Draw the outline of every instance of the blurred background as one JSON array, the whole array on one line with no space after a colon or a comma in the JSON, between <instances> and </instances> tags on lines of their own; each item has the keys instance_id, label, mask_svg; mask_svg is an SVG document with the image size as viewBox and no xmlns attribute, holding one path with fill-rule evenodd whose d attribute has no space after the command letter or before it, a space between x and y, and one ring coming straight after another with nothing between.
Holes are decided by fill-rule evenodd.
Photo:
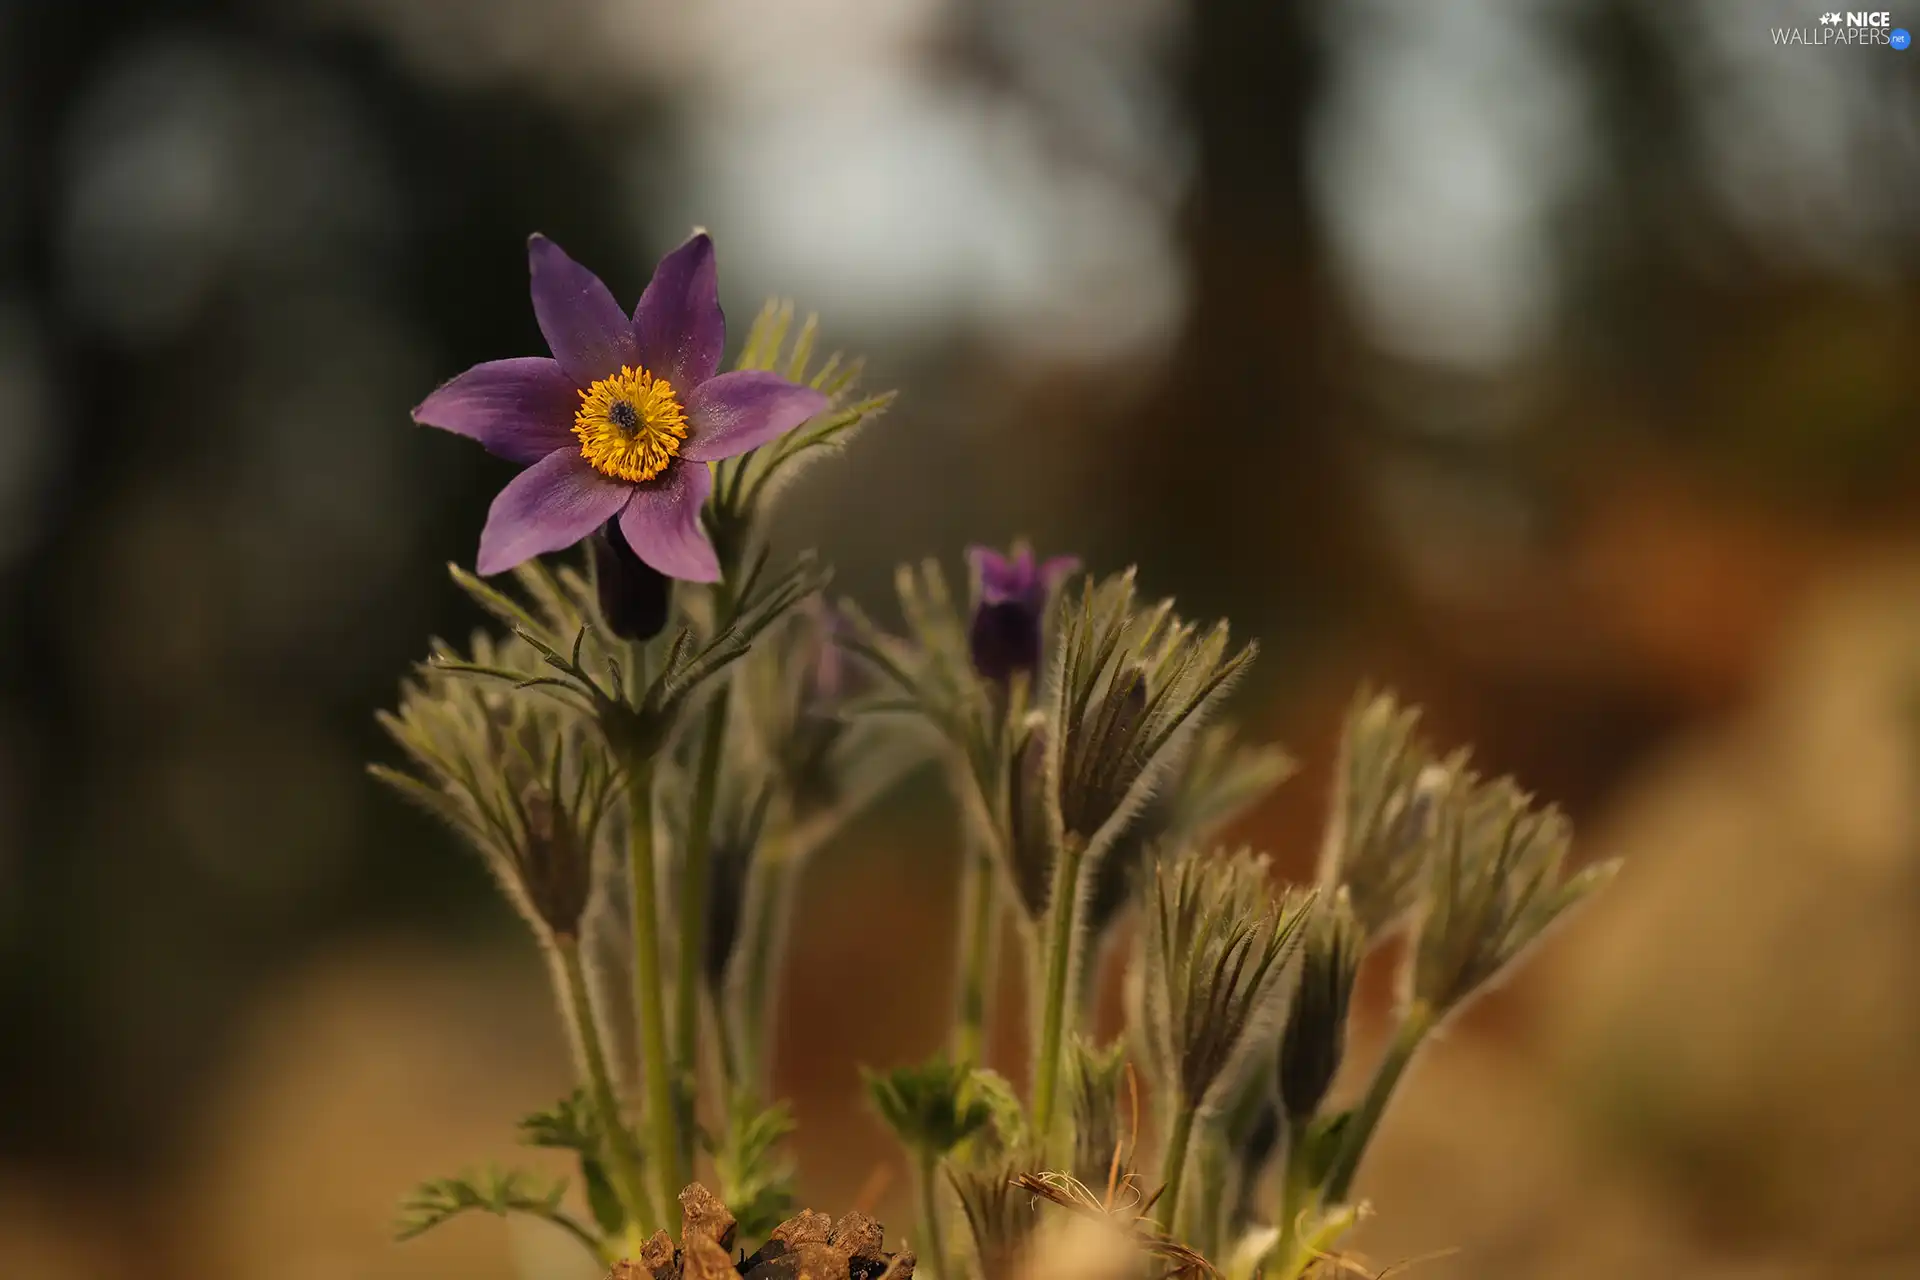
<instances>
[{"instance_id":1,"label":"blurred background","mask_svg":"<svg viewBox=\"0 0 1920 1280\"><path fill-rule=\"evenodd\" d=\"M1245 828L1300 874L1312 865L1336 720L1357 683L1379 680L1428 705L1435 732L1571 809L1589 854L1624 856L1625 877L1417 1067L1361 1184L1380 1210L1361 1247L1435 1276L1901 1276L1920 1264L1920 51L1779 45L1773 28L1816 28L1820 5L1604 0L1303 4L1258 0L5 0L0 10L0 1275L12 1280L506 1277L516 1256L571 1276L566 1242L476 1218L402 1248L385 1239L395 1200L417 1180L510 1152L511 1121L562 1091L570 1074L535 954L471 857L364 778L363 761L391 756L371 721L430 634L461 635L478 619L447 582L511 466L407 419L426 390L474 361L541 350L526 298L525 235L548 232L631 301L657 258L698 222L715 232L735 339L764 294L793 296L903 397L896 411L791 497L786 541L821 546L848 591L879 604L895 561L1028 534L1258 635L1266 653L1239 711L1306 765ZM855 1065L920 1058L941 1034L957 859L937 808L900 803L818 858L803 906L779 1074L798 1102L806 1201L835 1211L862 1199L903 1225L904 1174L857 1102ZM1018 1051L1019 1008L1003 1002L1003 1051Z\"/></svg>"}]
</instances>

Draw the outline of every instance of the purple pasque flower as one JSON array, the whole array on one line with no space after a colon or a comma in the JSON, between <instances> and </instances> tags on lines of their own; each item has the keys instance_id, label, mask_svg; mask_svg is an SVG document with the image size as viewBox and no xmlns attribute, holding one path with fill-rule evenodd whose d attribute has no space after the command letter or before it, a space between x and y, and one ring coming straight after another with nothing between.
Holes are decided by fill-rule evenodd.
<instances>
[{"instance_id":1,"label":"purple pasque flower","mask_svg":"<svg viewBox=\"0 0 1920 1280\"><path fill-rule=\"evenodd\" d=\"M533 557L573 545L614 518L634 555L665 576L696 582L718 581L721 567L700 518L713 483L708 463L744 453L803 423L826 407L826 396L768 371L716 373L726 337L712 241L701 231L663 258L629 318L600 280L541 234L529 238L532 305L552 356L500 360L479 364L435 390L412 414L416 421L471 437L497 455L527 466L494 500L481 540L476 568L483 576L503 572Z\"/></svg>"},{"instance_id":2,"label":"purple pasque flower","mask_svg":"<svg viewBox=\"0 0 1920 1280\"><path fill-rule=\"evenodd\" d=\"M1015 672L1032 672L1039 667L1047 602L1058 585L1081 566L1076 556L1057 556L1038 563L1030 547L1020 544L1009 557L982 546L969 547L967 554L977 576L978 594L969 630L969 650L974 669L988 680L1005 684Z\"/></svg>"}]
</instances>

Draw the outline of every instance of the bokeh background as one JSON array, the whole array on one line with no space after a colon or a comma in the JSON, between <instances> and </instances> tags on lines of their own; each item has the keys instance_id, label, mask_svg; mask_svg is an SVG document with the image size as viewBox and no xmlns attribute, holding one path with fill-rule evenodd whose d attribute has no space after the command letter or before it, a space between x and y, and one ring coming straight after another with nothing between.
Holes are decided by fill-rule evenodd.
<instances>
[{"instance_id":1,"label":"bokeh background","mask_svg":"<svg viewBox=\"0 0 1920 1280\"><path fill-rule=\"evenodd\" d=\"M903 396L896 413L793 495L785 538L822 547L847 590L878 603L894 561L1019 535L1117 567L1261 639L1266 656L1239 709L1306 766L1245 828L1296 872L1311 864L1338 711L1368 678L1428 704L1434 729L1572 810L1589 854L1625 857L1626 876L1418 1067L1362 1184L1380 1208L1362 1247L1434 1277L1920 1275L1920 51L1779 47L1769 29L1818 25L1811 2L1074 0L11 0L0 8L0 1275L12 1280L507 1277L516 1258L570 1276L564 1242L481 1218L401 1248L384 1238L395 1199L417 1179L508 1152L511 1119L555 1097L569 1075L537 959L472 859L362 776L387 751L370 719L429 636L473 625L441 565L470 559L486 505L511 468L406 416L429 387L476 360L540 349L525 297L524 236L543 229L632 298L656 258L698 222L717 235L725 304L739 322L770 292L795 297ZM797 1099L809 1202L897 1206L905 1179L857 1102L854 1064L918 1058L939 1036L957 862L938 810L908 797L819 858L803 907L779 1075Z\"/></svg>"}]
</instances>

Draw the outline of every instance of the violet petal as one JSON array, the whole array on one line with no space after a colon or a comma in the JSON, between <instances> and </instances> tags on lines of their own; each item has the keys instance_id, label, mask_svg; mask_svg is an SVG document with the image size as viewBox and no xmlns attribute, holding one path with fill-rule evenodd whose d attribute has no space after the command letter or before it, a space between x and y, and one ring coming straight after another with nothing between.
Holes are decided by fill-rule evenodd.
<instances>
[{"instance_id":1,"label":"violet petal","mask_svg":"<svg viewBox=\"0 0 1920 1280\"><path fill-rule=\"evenodd\" d=\"M721 576L716 553L702 525L701 513L713 485L709 466L682 458L670 464L661 478L633 487L633 496L621 516L621 530L633 552L643 561L668 577L694 582L716 582Z\"/></svg>"},{"instance_id":2,"label":"violet petal","mask_svg":"<svg viewBox=\"0 0 1920 1280\"><path fill-rule=\"evenodd\" d=\"M473 438L497 456L525 464L535 462L557 449L577 444L571 429L580 401L578 389L556 361L542 356L489 361L475 366L438 387L413 412L414 421Z\"/></svg>"},{"instance_id":3,"label":"violet petal","mask_svg":"<svg viewBox=\"0 0 1920 1280\"><path fill-rule=\"evenodd\" d=\"M481 539L476 568L482 576L504 572L533 557L572 546L622 509L634 491L632 486L600 474L576 451L558 450L523 471L501 491L493 503Z\"/></svg>"},{"instance_id":4,"label":"violet petal","mask_svg":"<svg viewBox=\"0 0 1920 1280\"><path fill-rule=\"evenodd\" d=\"M988 604L1025 597L1030 585L1026 576L1021 573L1017 559L1011 559L988 547L976 545L968 548L967 555L979 579L981 602Z\"/></svg>"},{"instance_id":5,"label":"violet petal","mask_svg":"<svg viewBox=\"0 0 1920 1280\"><path fill-rule=\"evenodd\" d=\"M717 269L712 240L702 231L662 258L634 310L631 322L639 360L653 375L666 377L682 400L717 371L725 340L725 325L717 294Z\"/></svg>"},{"instance_id":6,"label":"violet petal","mask_svg":"<svg viewBox=\"0 0 1920 1280\"><path fill-rule=\"evenodd\" d=\"M582 390L626 365L640 364L631 323L603 282L546 237L536 234L528 240L532 303L538 323L557 362Z\"/></svg>"},{"instance_id":7,"label":"violet petal","mask_svg":"<svg viewBox=\"0 0 1920 1280\"><path fill-rule=\"evenodd\" d=\"M1069 555L1051 557L1041 563L1038 573L1039 582L1044 592L1050 592L1058 587L1065 579L1078 571L1081 567L1081 561L1078 557Z\"/></svg>"},{"instance_id":8,"label":"violet petal","mask_svg":"<svg viewBox=\"0 0 1920 1280\"><path fill-rule=\"evenodd\" d=\"M688 438L680 451L683 457L699 461L716 461L746 452L804 423L827 406L827 396L768 371L733 371L707 380L683 401L689 427Z\"/></svg>"}]
</instances>

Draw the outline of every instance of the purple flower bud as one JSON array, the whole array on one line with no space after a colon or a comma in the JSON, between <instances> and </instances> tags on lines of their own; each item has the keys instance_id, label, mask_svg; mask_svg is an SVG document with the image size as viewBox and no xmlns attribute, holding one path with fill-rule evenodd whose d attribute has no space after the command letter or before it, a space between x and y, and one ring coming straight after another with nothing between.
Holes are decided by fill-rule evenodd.
<instances>
[{"instance_id":1,"label":"purple flower bud","mask_svg":"<svg viewBox=\"0 0 1920 1280\"><path fill-rule=\"evenodd\" d=\"M617 636L628 641L645 641L662 632L668 619L672 580L641 559L631 548L617 520L609 520L591 542L595 585L600 610L609 629Z\"/></svg>"},{"instance_id":2,"label":"purple flower bud","mask_svg":"<svg viewBox=\"0 0 1920 1280\"><path fill-rule=\"evenodd\" d=\"M845 654L837 638L847 632L848 624L843 613L830 602L815 597L804 607L811 628L812 654L801 676L800 704L803 713L834 715L842 702L856 692L855 672L851 671Z\"/></svg>"},{"instance_id":3,"label":"purple flower bud","mask_svg":"<svg viewBox=\"0 0 1920 1280\"><path fill-rule=\"evenodd\" d=\"M562 811L545 789L531 789L524 800L525 840L514 852L521 885L530 906L557 936L578 938L592 886L590 842L582 839L570 816Z\"/></svg>"},{"instance_id":4,"label":"purple flower bud","mask_svg":"<svg viewBox=\"0 0 1920 1280\"><path fill-rule=\"evenodd\" d=\"M795 815L805 817L839 802L841 782L836 754L849 725L843 709L846 702L863 691L865 672L849 659L835 638L847 632L849 623L837 607L816 597L803 610L803 629L792 659L801 667L792 724L775 756L789 784Z\"/></svg>"},{"instance_id":5,"label":"purple flower bud","mask_svg":"<svg viewBox=\"0 0 1920 1280\"><path fill-rule=\"evenodd\" d=\"M1020 545L1009 558L985 547L974 546L968 550L978 581L978 597L969 630L969 652L975 671L990 682L1005 683L1016 673L1037 671L1042 657L1044 623L1049 597L1060 582L1079 568L1079 559L1067 555L1037 563L1031 549Z\"/></svg>"}]
</instances>

